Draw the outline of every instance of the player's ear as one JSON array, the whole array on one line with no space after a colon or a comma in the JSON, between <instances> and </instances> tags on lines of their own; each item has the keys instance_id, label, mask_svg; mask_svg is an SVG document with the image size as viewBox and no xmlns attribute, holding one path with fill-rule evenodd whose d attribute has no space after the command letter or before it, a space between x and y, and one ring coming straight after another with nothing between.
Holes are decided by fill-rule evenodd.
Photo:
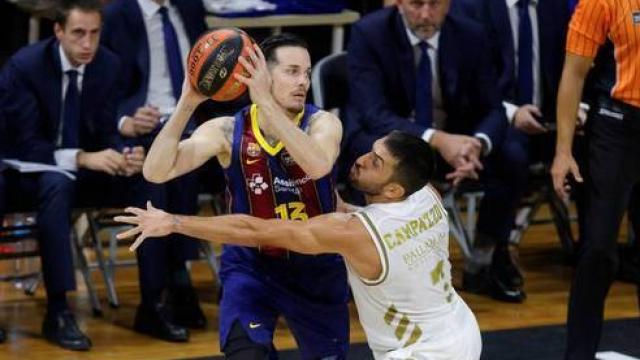
<instances>
[{"instance_id":1,"label":"player's ear","mask_svg":"<svg viewBox=\"0 0 640 360\"><path fill-rule=\"evenodd\" d=\"M405 190L403 186L396 182L389 182L391 183L386 184L383 190L386 197L390 199L397 200L403 199L405 194Z\"/></svg>"}]
</instances>

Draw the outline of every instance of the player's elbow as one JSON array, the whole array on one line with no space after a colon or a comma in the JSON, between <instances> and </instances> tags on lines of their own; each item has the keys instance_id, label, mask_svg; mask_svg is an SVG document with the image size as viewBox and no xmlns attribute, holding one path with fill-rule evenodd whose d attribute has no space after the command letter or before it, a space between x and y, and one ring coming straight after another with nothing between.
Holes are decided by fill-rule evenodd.
<instances>
[{"instance_id":1,"label":"player's elbow","mask_svg":"<svg viewBox=\"0 0 640 360\"><path fill-rule=\"evenodd\" d=\"M309 177L313 180L317 180L325 176L330 173L333 168L333 164L332 163L327 161L328 162L319 163L312 167L307 171L306 172Z\"/></svg>"},{"instance_id":2,"label":"player's elbow","mask_svg":"<svg viewBox=\"0 0 640 360\"><path fill-rule=\"evenodd\" d=\"M146 162L144 167L143 165L143 169L142 171L144 179L152 183L159 184L163 183L167 181L166 176L164 176L159 172L150 170L148 166L146 166Z\"/></svg>"}]
</instances>

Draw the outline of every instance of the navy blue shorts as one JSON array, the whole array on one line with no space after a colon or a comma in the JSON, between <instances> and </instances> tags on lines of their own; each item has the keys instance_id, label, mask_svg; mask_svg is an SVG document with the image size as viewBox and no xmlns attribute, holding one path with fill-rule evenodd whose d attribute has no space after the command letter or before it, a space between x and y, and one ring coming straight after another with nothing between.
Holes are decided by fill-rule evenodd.
<instances>
[{"instance_id":1,"label":"navy blue shorts","mask_svg":"<svg viewBox=\"0 0 640 360\"><path fill-rule=\"evenodd\" d=\"M223 253L220 274L223 290L220 306L220 343L223 350L230 330L234 322L238 321L251 339L255 342L272 348L272 340L278 316L282 315L286 320L289 328L295 338L303 359L345 359L349 343L348 289L345 266L341 258L336 255L309 256L292 253L286 258L273 258L260 254L256 250L226 245ZM274 353L270 358L277 358Z\"/></svg>"}]
</instances>

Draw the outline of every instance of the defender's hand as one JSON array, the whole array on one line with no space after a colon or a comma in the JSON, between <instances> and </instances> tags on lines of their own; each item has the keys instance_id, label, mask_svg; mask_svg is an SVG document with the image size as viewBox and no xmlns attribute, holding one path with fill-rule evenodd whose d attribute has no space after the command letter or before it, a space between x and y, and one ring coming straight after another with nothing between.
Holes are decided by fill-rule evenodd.
<instances>
[{"instance_id":1,"label":"defender's hand","mask_svg":"<svg viewBox=\"0 0 640 360\"><path fill-rule=\"evenodd\" d=\"M117 234L117 239L124 239L133 236L138 235L135 241L130 247L130 251L135 251L146 238L151 237L161 237L169 235L173 232L174 216L152 206L151 201L147 201L147 210L134 207L129 207L124 210L127 213L133 214L135 216L115 216L114 220L122 223L134 225L135 227L126 231Z\"/></svg>"}]
</instances>

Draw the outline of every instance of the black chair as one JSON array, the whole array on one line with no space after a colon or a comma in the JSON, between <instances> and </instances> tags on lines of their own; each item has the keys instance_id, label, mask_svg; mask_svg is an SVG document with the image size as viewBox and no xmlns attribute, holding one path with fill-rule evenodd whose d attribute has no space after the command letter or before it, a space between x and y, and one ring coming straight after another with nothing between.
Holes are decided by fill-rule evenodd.
<instances>
[{"instance_id":1,"label":"black chair","mask_svg":"<svg viewBox=\"0 0 640 360\"><path fill-rule=\"evenodd\" d=\"M320 60L314 67L312 71L312 92L314 104L320 108L328 110L340 109L345 103L348 96L349 85L348 80L347 52L336 53L329 55Z\"/></svg>"},{"instance_id":2,"label":"black chair","mask_svg":"<svg viewBox=\"0 0 640 360\"><path fill-rule=\"evenodd\" d=\"M26 271L21 271L20 261L40 256L37 244L38 232L34 209L27 208L22 205L9 203L4 222L0 223L0 245L4 248L0 255L0 261L9 260L15 261L15 273L1 275L0 280L7 281L16 281L16 285L24 290L27 295L33 295L42 280L42 275L39 269L35 271L28 266ZM83 248L74 226L72 226L70 237L75 265L82 275L88 293L94 316L102 316L102 310L95 286L91 277L91 270ZM73 225L81 213L75 212L71 219Z\"/></svg>"},{"instance_id":3,"label":"black chair","mask_svg":"<svg viewBox=\"0 0 640 360\"><path fill-rule=\"evenodd\" d=\"M570 261L576 254L576 240L571 225L571 221L575 220L575 216L571 216L569 207L558 196L554 190L550 174L548 165L541 163L536 163L530 166L531 181L530 182L530 191L531 195L524 200L520 207L515 220L515 229L511 232L510 243L518 245L530 225L542 224L552 222L555 226L565 257ZM544 203L548 205L550 213L550 218L540 219L536 219L539 210Z\"/></svg>"},{"instance_id":4,"label":"black chair","mask_svg":"<svg viewBox=\"0 0 640 360\"><path fill-rule=\"evenodd\" d=\"M115 278L116 268L121 267L137 266L137 261L134 255L124 258L118 256L118 248L127 247L133 243L133 239L126 239L120 240L116 238L116 234L131 227L113 221L113 217L124 214L123 209L108 207L96 207L83 210L88 222L87 236L84 240L84 245L95 250L95 261L88 263L89 270L98 269L102 275L106 288L108 302L111 308L118 308L120 304L116 288ZM219 269L219 261L218 256L210 243L201 241L201 260L206 261L212 273L214 280L219 283L218 273ZM217 202L219 198L212 196L199 196L199 203L210 202L215 215L221 214L219 209L224 208Z\"/></svg>"}]
</instances>

